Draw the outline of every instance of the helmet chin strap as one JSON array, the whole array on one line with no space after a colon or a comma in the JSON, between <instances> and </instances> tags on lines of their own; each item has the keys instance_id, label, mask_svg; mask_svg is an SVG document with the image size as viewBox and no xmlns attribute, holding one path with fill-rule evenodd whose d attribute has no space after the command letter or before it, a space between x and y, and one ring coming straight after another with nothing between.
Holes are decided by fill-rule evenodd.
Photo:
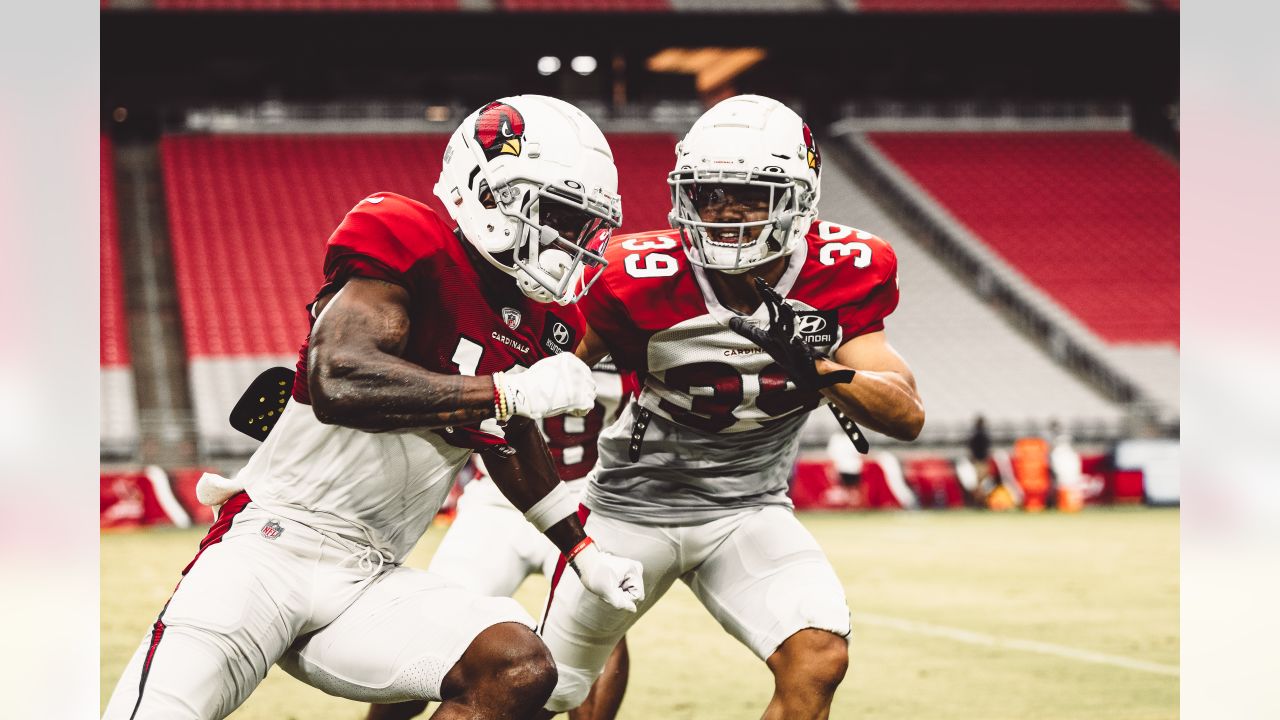
<instances>
[{"instance_id":1,"label":"helmet chin strap","mask_svg":"<svg viewBox=\"0 0 1280 720\"><path fill-rule=\"evenodd\" d=\"M542 250L539 254L536 267L556 284L564 280L564 276L575 263L574 258L562 250L551 248ZM556 297L526 269L521 269L521 275L516 279L523 294L538 302L547 303L567 304L569 297ZM574 283L569 283L566 288L572 287ZM577 267L582 267L580 262Z\"/></svg>"}]
</instances>

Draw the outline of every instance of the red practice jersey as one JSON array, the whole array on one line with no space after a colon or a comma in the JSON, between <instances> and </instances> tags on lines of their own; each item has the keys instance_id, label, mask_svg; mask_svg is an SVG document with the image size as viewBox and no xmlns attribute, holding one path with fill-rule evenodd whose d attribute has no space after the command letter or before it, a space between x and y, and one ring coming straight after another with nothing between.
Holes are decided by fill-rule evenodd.
<instances>
[{"instance_id":1,"label":"red practice jersey","mask_svg":"<svg viewBox=\"0 0 1280 720\"><path fill-rule=\"evenodd\" d=\"M398 195L379 193L362 200L345 218L328 242L324 268L326 280L316 298L328 297L353 278L370 278L396 284L407 290L409 301L409 337L402 357L430 371L448 374L486 374L531 364L554 353L572 350L582 334L581 318L576 309L537 304L522 294L512 280L470 254L463 240L427 206ZM287 404L273 430L237 476L255 503L269 511L373 548L386 560L402 562L442 504L456 474L476 446L504 442L498 435L480 431L477 427L436 430L413 428L379 434L320 422L311 408L307 382L307 348L302 346L293 402ZM497 423L487 422L497 434Z\"/></svg>"},{"instance_id":2,"label":"red practice jersey","mask_svg":"<svg viewBox=\"0 0 1280 720\"><path fill-rule=\"evenodd\" d=\"M767 354L729 329L728 320L737 314L719 304L702 270L689 264L675 231L658 231L614 237L607 250L603 275L578 304L591 328L601 336L620 369L638 372L643 389L639 402L644 407L683 426L710 433L749 431L818 406L820 395L799 391ZM854 337L884 329L884 319L898 306L897 259L890 245L872 234L830 222L815 222L777 284L777 290L797 311L797 327L811 345L826 355ZM765 324L767 311L762 305L752 317Z\"/></svg>"},{"instance_id":3,"label":"red practice jersey","mask_svg":"<svg viewBox=\"0 0 1280 720\"><path fill-rule=\"evenodd\" d=\"M506 275L488 266L478 254L473 256L447 223L427 205L396 194L377 193L361 201L347 216L329 239L324 263L325 283L317 294L317 300L333 293L353 277L371 278L401 285L409 294L410 335L403 358L431 371L445 374L484 375L532 364L558 352L572 352L582 336L582 318L576 307L544 304L528 299ZM299 402L310 403L307 381L307 343L302 345L292 397ZM465 431L444 433L450 442L466 447L489 441L485 436Z\"/></svg>"}]
</instances>

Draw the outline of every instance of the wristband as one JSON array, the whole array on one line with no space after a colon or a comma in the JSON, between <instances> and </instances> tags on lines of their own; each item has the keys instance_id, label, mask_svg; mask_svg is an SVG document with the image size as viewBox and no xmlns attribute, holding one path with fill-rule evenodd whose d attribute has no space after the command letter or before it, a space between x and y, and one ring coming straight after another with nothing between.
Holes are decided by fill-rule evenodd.
<instances>
[{"instance_id":1,"label":"wristband","mask_svg":"<svg viewBox=\"0 0 1280 720\"><path fill-rule=\"evenodd\" d=\"M505 423L512 417L511 404L506 387L504 372L498 372L493 374L492 379L494 384L495 398L495 419L500 423Z\"/></svg>"},{"instance_id":2,"label":"wristband","mask_svg":"<svg viewBox=\"0 0 1280 720\"><path fill-rule=\"evenodd\" d=\"M572 495L568 487L562 482L558 482L551 490L528 510L524 512L524 516L540 533L544 533L552 526L577 512L578 504Z\"/></svg>"},{"instance_id":3,"label":"wristband","mask_svg":"<svg viewBox=\"0 0 1280 720\"><path fill-rule=\"evenodd\" d=\"M582 540L566 555L566 563L572 563L576 557L588 547L594 543L593 537L592 539L589 535Z\"/></svg>"}]
</instances>

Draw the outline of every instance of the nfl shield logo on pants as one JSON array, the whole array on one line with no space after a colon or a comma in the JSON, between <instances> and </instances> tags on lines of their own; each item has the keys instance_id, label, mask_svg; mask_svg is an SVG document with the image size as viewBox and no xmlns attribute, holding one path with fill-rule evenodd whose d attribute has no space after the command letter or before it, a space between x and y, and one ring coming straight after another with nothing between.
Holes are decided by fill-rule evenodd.
<instances>
[{"instance_id":1,"label":"nfl shield logo on pants","mask_svg":"<svg viewBox=\"0 0 1280 720\"><path fill-rule=\"evenodd\" d=\"M283 532L282 526L275 520L269 520L260 530L262 536L268 539L274 540L280 536Z\"/></svg>"}]
</instances>

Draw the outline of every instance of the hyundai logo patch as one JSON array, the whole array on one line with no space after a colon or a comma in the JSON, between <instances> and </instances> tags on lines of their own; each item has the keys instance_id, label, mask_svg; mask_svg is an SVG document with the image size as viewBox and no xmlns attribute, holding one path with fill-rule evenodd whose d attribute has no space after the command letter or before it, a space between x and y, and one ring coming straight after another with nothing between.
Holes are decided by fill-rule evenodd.
<instances>
[{"instance_id":1,"label":"hyundai logo patch","mask_svg":"<svg viewBox=\"0 0 1280 720\"><path fill-rule=\"evenodd\" d=\"M826 346L834 344L836 339L837 323L835 310L798 311L796 313L796 330L808 344L815 346Z\"/></svg>"},{"instance_id":2,"label":"hyundai logo patch","mask_svg":"<svg viewBox=\"0 0 1280 720\"><path fill-rule=\"evenodd\" d=\"M552 313L548 312L545 318L541 342L544 350L551 354L556 354L567 351L574 351L577 339L571 326Z\"/></svg>"}]
</instances>

